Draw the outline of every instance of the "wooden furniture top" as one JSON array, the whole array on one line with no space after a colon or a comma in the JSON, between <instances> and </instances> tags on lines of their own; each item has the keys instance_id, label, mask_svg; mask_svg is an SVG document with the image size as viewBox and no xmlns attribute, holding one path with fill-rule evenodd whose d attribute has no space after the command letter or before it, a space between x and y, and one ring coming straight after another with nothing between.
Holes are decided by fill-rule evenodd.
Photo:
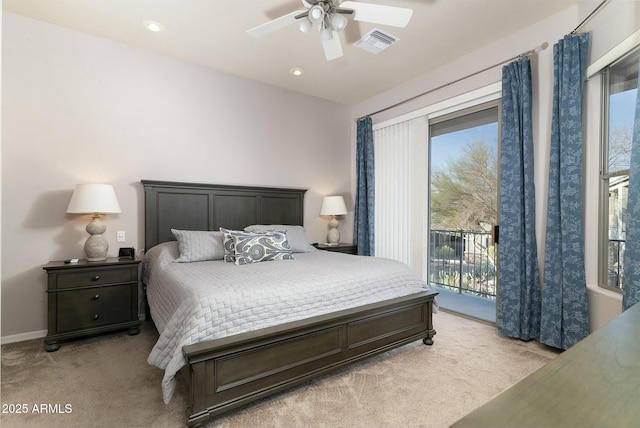
<instances>
[{"instance_id":1,"label":"wooden furniture top","mask_svg":"<svg viewBox=\"0 0 640 428\"><path fill-rule=\"evenodd\" d=\"M551 362L452 425L456 428L471 427L551 427L638 427L640 423L640 304L636 304L599 330L591 334Z\"/></svg>"},{"instance_id":2,"label":"wooden furniture top","mask_svg":"<svg viewBox=\"0 0 640 428\"><path fill-rule=\"evenodd\" d=\"M139 264L142 260L138 258L133 259L129 258L110 257L103 261L88 261L85 259L81 259L75 263L68 263L64 261L51 261L44 266L43 267L44 270L49 271L80 268L93 267L100 268L118 265Z\"/></svg>"},{"instance_id":3,"label":"wooden furniture top","mask_svg":"<svg viewBox=\"0 0 640 428\"><path fill-rule=\"evenodd\" d=\"M341 243L334 245L323 243L316 243L312 245L316 248L322 250L345 253L350 254L357 255L357 245L348 243Z\"/></svg>"}]
</instances>

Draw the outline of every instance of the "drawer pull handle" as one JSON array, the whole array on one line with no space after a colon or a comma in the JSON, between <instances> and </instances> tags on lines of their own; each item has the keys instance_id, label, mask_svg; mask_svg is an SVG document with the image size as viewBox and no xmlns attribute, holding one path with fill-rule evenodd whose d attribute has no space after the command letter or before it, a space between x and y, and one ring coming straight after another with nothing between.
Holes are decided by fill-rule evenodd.
<instances>
[{"instance_id":1,"label":"drawer pull handle","mask_svg":"<svg viewBox=\"0 0 640 428\"><path fill-rule=\"evenodd\" d=\"M98 320L99 316L98 314L95 314L93 317L94 320Z\"/></svg>"},{"instance_id":2,"label":"drawer pull handle","mask_svg":"<svg viewBox=\"0 0 640 428\"><path fill-rule=\"evenodd\" d=\"M100 297L99 293L98 295L97 293L93 298L93 300L98 300Z\"/></svg>"},{"instance_id":3,"label":"drawer pull handle","mask_svg":"<svg viewBox=\"0 0 640 428\"><path fill-rule=\"evenodd\" d=\"M93 281L97 281L101 278L99 277L101 276L97 275L93 277Z\"/></svg>"}]
</instances>

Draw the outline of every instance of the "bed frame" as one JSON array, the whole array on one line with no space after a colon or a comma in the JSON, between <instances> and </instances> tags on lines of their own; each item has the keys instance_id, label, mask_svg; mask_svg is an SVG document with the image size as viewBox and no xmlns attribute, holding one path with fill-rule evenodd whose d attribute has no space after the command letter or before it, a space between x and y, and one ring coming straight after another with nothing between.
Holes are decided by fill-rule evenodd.
<instances>
[{"instance_id":1,"label":"bed frame","mask_svg":"<svg viewBox=\"0 0 640 428\"><path fill-rule=\"evenodd\" d=\"M420 339L427 345L433 344L432 311L436 292L429 291L416 294L214 340L206 341L184 347L183 352L188 363L183 370L190 385L190 404L188 426L198 425L219 414L302 383L330 371ZM143 180L145 195L145 248L174 239L170 228L197 230L217 230L220 226L239 230L251 224L279 224L302 225L305 189L294 189L167 182Z\"/></svg>"}]
</instances>

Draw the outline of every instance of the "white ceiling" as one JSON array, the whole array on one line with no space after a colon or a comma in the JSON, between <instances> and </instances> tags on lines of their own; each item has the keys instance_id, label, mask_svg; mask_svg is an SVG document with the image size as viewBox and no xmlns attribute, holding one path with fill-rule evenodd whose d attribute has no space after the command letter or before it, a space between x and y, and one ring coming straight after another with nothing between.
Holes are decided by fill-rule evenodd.
<instances>
[{"instance_id":1,"label":"white ceiling","mask_svg":"<svg viewBox=\"0 0 640 428\"><path fill-rule=\"evenodd\" d=\"M342 35L344 57L329 62L325 60L317 29L305 35L294 24L262 38L254 38L246 34L246 30L284 14L304 8L299 0L7 0L3 0L3 9L12 12L197 63L211 68L348 105L353 105L536 22L584 0L366 0L370 3L411 8L415 11L407 28L377 26L398 37L399 41L377 56L350 45L377 25L351 21ZM154 20L165 26L164 32L152 33L142 25L143 20ZM304 68L305 74L295 78L288 71L295 67Z\"/></svg>"}]
</instances>

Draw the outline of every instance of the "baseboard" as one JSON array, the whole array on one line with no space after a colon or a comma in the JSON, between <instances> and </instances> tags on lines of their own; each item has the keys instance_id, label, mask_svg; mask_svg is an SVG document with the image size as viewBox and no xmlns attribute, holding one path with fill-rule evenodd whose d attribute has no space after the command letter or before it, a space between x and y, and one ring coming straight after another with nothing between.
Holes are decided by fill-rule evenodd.
<instances>
[{"instance_id":1,"label":"baseboard","mask_svg":"<svg viewBox=\"0 0 640 428\"><path fill-rule=\"evenodd\" d=\"M48 330L39 330L41 331L36 331L6 336L0 337L0 343L1 345L12 343L19 342L36 339L41 339L46 337ZM139 315L139 319L143 322L146 318L145 313Z\"/></svg>"},{"instance_id":2,"label":"baseboard","mask_svg":"<svg viewBox=\"0 0 640 428\"><path fill-rule=\"evenodd\" d=\"M498 326L496 322L492 322L488 320L476 317L460 312L450 309L439 307L439 309L443 312L449 313L457 316L486 324L494 327Z\"/></svg>"},{"instance_id":3,"label":"baseboard","mask_svg":"<svg viewBox=\"0 0 640 428\"><path fill-rule=\"evenodd\" d=\"M36 331L5 336L0 337L0 343L3 345L11 343L19 342L36 339L40 339L44 338L47 334L47 330L39 330L41 331Z\"/></svg>"}]
</instances>

